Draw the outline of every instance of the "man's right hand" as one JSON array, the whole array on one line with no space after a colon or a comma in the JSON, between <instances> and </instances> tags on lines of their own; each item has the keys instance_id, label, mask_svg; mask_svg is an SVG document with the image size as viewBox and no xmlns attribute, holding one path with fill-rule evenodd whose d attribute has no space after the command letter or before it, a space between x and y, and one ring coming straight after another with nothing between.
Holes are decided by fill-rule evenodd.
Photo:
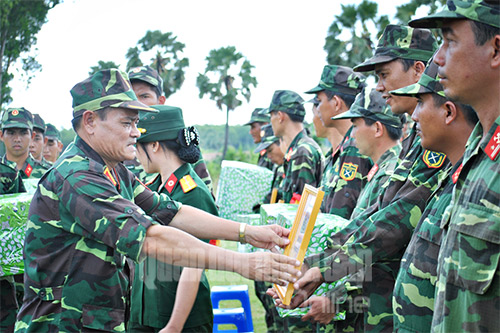
<instances>
[{"instance_id":1,"label":"man's right hand","mask_svg":"<svg viewBox=\"0 0 500 333\"><path fill-rule=\"evenodd\" d=\"M297 267L301 264L297 260L284 255L267 252L256 252L254 253L247 254L247 260L238 264L239 268L236 272L249 279L259 281L264 281L284 285L286 282L294 283L301 274Z\"/></svg>"}]
</instances>

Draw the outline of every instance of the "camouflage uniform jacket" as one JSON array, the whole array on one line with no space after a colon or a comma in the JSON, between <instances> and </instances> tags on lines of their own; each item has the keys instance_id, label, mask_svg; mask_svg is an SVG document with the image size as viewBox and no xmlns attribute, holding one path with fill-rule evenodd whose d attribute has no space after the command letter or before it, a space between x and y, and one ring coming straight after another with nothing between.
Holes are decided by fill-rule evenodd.
<instances>
[{"instance_id":1,"label":"camouflage uniform jacket","mask_svg":"<svg viewBox=\"0 0 500 333\"><path fill-rule=\"evenodd\" d=\"M144 261L136 265L131 297L131 312L132 332L137 325L161 329L167 324L171 317L177 295L178 286L182 267L176 266L158 261L154 258L147 257ZM162 184L162 178L158 175L148 186L151 190L168 195L172 199L182 203L205 211L218 217L218 211L210 192L204 183L194 171L190 164L186 163L181 166ZM213 322L213 313L210 298L210 287L206 276L203 271L200 282L197 295L189 316L184 324L184 328L189 328Z\"/></svg>"},{"instance_id":2,"label":"camouflage uniform jacket","mask_svg":"<svg viewBox=\"0 0 500 333\"><path fill-rule=\"evenodd\" d=\"M319 186L321 179L321 175L324 164L324 158L321 152L319 145L302 130L297 135L291 143L284 157L284 165L285 178L283 182L281 198L287 203L291 202L293 194L301 195L305 184L308 184L315 187Z\"/></svg>"},{"instance_id":3,"label":"camouflage uniform jacket","mask_svg":"<svg viewBox=\"0 0 500 333\"><path fill-rule=\"evenodd\" d=\"M40 163L35 160L29 155L24 163L22 169L18 171L22 179L33 178L41 178L48 168L44 166ZM9 166L14 169L18 169L16 163L8 160L7 159L5 154L1 159L2 163Z\"/></svg>"},{"instance_id":4,"label":"camouflage uniform jacket","mask_svg":"<svg viewBox=\"0 0 500 333\"><path fill-rule=\"evenodd\" d=\"M150 216L166 225L175 215L180 205L166 196L150 191L120 163L111 170L106 167L101 157L77 135L74 142L57 161L53 168L42 177L31 204L24 248L25 276L25 298L16 323L16 332L80 331L90 329L101 331L125 331L129 285L125 256L137 262L145 258L141 253L147 230L154 222Z\"/></svg>"},{"instance_id":5,"label":"camouflage uniform jacket","mask_svg":"<svg viewBox=\"0 0 500 333\"><path fill-rule=\"evenodd\" d=\"M369 299L369 308L365 318L365 329L370 330L392 329L392 294L395 278L399 268L399 262L424 209L427 200L437 187L439 175L442 169L449 164L444 154L431 152L422 148L420 144L420 138L416 136L416 131L413 127L412 134L405 140L411 140L411 145L405 144L411 148L403 159L401 160L385 186L386 191L376 204L369 207L361 214L350 222L360 226L354 232L349 229L346 235L341 231L333 236L346 242L333 242L333 246L315 258L307 259L310 263L318 261L315 265L319 266L326 282L334 282L347 275L356 273L361 269L368 270L360 275L367 277L363 286L363 292ZM390 200L388 195L395 192Z\"/></svg>"},{"instance_id":6,"label":"camouflage uniform jacket","mask_svg":"<svg viewBox=\"0 0 500 333\"><path fill-rule=\"evenodd\" d=\"M373 165L372 160L368 157L360 154L354 143L354 139L350 135L352 130L352 126L347 132L342 141L330 160L330 165L325 166L325 173L329 174L322 178L322 187L325 193L321 208L322 212L341 216L348 219L351 215L357 202L360 193L367 182L367 175Z\"/></svg>"},{"instance_id":7,"label":"camouflage uniform jacket","mask_svg":"<svg viewBox=\"0 0 500 333\"><path fill-rule=\"evenodd\" d=\"M449 213L442 221L441 227L447 231L440 249L438 263L438 278L432 330L437 331L498 331L500 327L500 275L499 271L500 241L500 116L482 140L483 128L478 122L467 143L463 159L463 166L453 193Z\"/></svg>"},{"instance_id":8,"label":"camouflage uniform jacket","mask_svg":"<svg viewBox=\"0 0 500 333\"><path fill-rule=\"evenodd\" d=\"M432 195L415 229L411 239L401 261L401 265L396 279L393 296L394 326L395 331L427 332L431 331L431 324L434 305L435 286L437 279L437 263L439 250L443 233L440 227L440 221L451 200L451 196L454 185L453 181L458 176L461 160L455 166L442 173L438 188Z\"/></svg>"},{"instance_id":9,"label":"camouflage uniform jacket","mask_svg":"<svg viewBox=\"0 0 500 333\"><path fill-rule=\"evenodd\" d=\"M268 169L272 171L274 166L274 164L267 156L264 149L264 153L260 152L259 155L257 163L257 165Z\"/></svg>"},{"instance_id":10,"label":"camouflage uniform jacket","mask_svg":"<svg viewBox=\"0 0 500 333\"><path fill-rule=\"evenodd\" d=\"M11 194L15 193L26 192L25 188L23 184L22 179L19 172L14 168L9 165L5 164L0 160L0 195L5 194Z\"/></svg>"},{"instance_id":11,"label":"camouflage uniform jacket","mask_svg":"<svg viewBox=\"0 0 500 333\"><path fill-rule=\"evenodd\" d=\"M266 196L265 203L270 203L270 201L272 194L273 189L277 189L278 191L276 201L277 202L281 199L283 198L280 197L282 190L282 185L285 177L283 164L281 165L276 165L274 166L272 183L271 184L271 192Z\"/></svg>"},{"instance_id":12,"label":"camouflage uniform jacket","mask_svg":"<svg viewBox=\"0 0 500 333\"><path fill-rule=\"evenodd\" d=\"M377 162L367 174L367 183L362 190L350 219L353 219L369 207L376 203L379 198L383 195L385 188L384 186L394 171L398 164L398 157L401 150L401 145L398 143L383 153Z\"/></svg>"}]
</instances>

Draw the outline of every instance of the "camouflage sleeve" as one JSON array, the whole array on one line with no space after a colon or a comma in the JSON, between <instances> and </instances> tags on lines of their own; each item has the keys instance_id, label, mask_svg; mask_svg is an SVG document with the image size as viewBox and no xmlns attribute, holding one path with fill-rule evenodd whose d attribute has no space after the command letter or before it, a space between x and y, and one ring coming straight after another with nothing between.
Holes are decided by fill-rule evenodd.
<instances>
[{"instance_id":1,"label":"camouflage sleeve","mask_svg":"<svg viewBox=\"0 0 500 333\"><path fill-rule=\"evenodd\" d=\"M145 215L145 212L158 215L164 218L173 217L177 211L177 205L167 197L162 198L136 181L134 191L136 204L124 198L110 182L105 179L103 175L87 171L78 171L62 181L57 181L58 172L52 172L45 182L40 184L40 190L45 199L53 199L55 208L58 201L65 209L61 214L67 213L72 216L65 216L64 220L73 221L72 223L62 223L61 227L70 233L80 234L84 237L93 239L101 242L134 260L139 260L146 229L152 224L151 218ZM61 184L59 188L60 195L54 197L50 191L44 191L44 184L52 181ZM46 212L50 215L44 220L44 210L37 210L37 216L41 221L53 220L52 212Z\"/></svg>"},{"instance_id":2,"label":"camouflage sleeve","mask_svg":"<svg viewBox=\"0 0 500 333\"><path fill-rule=\"evenodd\" d=\"M287 163L286 171L286 177L283 183L283 198L286 203L289 203L294 193L302 194L305 183L318 188L321 178L321 174L318 175L317 169L322 170L323 166L322 156L317 151L313 151L312 147L308 145L301 145L295 150Z\"/></svg>"},{"instance_id":3,"label":"camouflage sleeve","mask_svg":"<svg viewBox=\"0 0 500 333\"><path fill-rule=\"evenodd\" d=\"M369 157L359 154L358 150L353 146L348 146L341 154L340 158L338 159L333 167L339 170L330 182L325 185L329 187L326 197L323 199L322 211L326 213L338 215L345 218L350 218L362 190L367 182L367 175L373 164Z\"/></svg>"},{"instance_id":4,"label":"camouflage sleeve","mask_svg":"<svg viewBox=\"0 0 500 333\"><path fill-rule=\"evenodd\" d=\"M404 173L396 170L392 176L388 187L397 186L399 189L390 204L384 205L379 202L379 210L371 214L373 210L369 209L352 221L361 225L343 245L324 253L319 264L321 270L326 281L333 282L350 273L356 272L360 269L368 266L375 262L396 260L400 260L406 245L409 241L413 231L418 222L425 207L426 201L437 187L439 174L443 165L447 166L448 162L430 168L425 162L424 154L419 155L413 164L404 163L398 167L408 172L405 178Z\"/></svg>"},{"instance_id":5,"label":"camouflage sleeve","mask_svg":"<svg viewBox=\"0 0 500 333\"><path fill-rule=\"evenodd\" d=\"M213 190L212 180L210 175L206 164L202 156L200 159L192 165L193 168L195 172L202 180L208 188L211 193L213 198L215 198Z\"/></svg>"},{"instance_id":6,"label":"camouflage sleeve","mask_svg":"<svg viewBox=\"0 0 500 333\"><path fill-rule=\"evenodd\" d=\"M26 192L22 179L18 172L14 170L4 166L0 164L0 194L10 194L17 193Z\"/></svg>"}]
</instances>

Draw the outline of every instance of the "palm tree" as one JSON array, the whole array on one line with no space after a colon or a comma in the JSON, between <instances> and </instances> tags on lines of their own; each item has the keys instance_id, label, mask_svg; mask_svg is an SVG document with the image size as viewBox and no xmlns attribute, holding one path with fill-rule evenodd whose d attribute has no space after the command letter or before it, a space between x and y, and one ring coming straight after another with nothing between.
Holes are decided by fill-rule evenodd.
<instances>
[{"instance_id":1,"label":"palm tree","mask_svg":"<svg viewBox=\"0 0 500 333\"><path fill-rule=\"evenodd\" d=\"M250 74L254 67L241 53L237 52L235 46L229 46L211 50L206 58L207 65L204 73L198 75L196 84L200 91L199 96L201 99L207 93L210 99L214 100L218 108L222 111L225 105L226 111L226 120L224 146L222 156L224 160L227 151L229 131L229 112L242 104L241 96L248 102L251 96L250 86L257 87L257 79ZM211 78L215 79L212 82Z\"/></svg>"}]
</instances>

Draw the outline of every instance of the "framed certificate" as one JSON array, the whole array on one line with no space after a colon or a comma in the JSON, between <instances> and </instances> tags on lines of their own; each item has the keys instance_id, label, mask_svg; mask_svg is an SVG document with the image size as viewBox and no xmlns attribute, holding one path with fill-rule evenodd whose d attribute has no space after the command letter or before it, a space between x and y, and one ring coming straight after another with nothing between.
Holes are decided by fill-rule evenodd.
<instances>
[{"instance_id":1,"label":"framed certificate","mask_svg":"<svg viewBox=\"0 0 500 333\"><path fill-rule=\"evenodd\" d=\"M298 260L302 265L309 243L314 226L324 194L324 192L318 189L306 184L303 191L289 237L290 242L284 251L284 255L292 257ZM273 288L275 289L284 305L289 305L293 294L294 289L293 284L288 283L284 286L274 284Z\"/></svg>"}]
</instances>

